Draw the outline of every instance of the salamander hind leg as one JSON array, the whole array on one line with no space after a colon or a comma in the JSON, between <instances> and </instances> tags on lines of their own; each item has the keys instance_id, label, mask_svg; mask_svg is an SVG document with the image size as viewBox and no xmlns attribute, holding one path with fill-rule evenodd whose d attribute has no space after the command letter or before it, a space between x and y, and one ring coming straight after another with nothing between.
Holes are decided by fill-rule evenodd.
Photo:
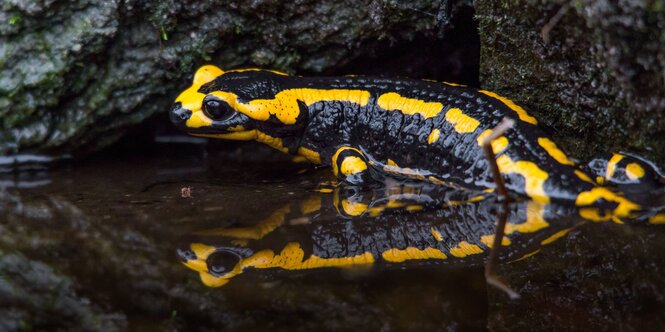
<instances>
[{"instance_id":1,"label":"salamander hind leg","mask_svg":"<svg viewBox=\"0 0 665 332\"><path fill-rule=\"evenodd\" d=\"M605 185L616 186L623 190L633 192L647 192L656 189L665 187L665 178L662 172L653 162L638 156L627 153L621 152L617 153L608 154L592 159L587 165L583 166L584 170L595 177L594 179L598 184Z\"/></svg>"},{"instance_id":2,"label":"salamander hind leg","mask_svg":"<svg viewBox=\"0 0 665 332\"><path fill-rule=\"evenodd\" d=\"M348 146L342 146L336 150L332 157L331 164L334 173L340 180L353 185L360 185L368 183L371 181L370 168L365 155L358 149Z\"/></svg>"}]
</instances>

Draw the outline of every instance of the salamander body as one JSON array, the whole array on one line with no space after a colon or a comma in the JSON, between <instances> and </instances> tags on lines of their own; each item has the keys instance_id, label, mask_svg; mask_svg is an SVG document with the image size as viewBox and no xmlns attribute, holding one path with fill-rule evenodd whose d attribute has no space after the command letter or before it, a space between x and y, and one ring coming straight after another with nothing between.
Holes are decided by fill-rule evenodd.
<instances>
[{"instance_id":1,"label":"salamander body","mask_svg":"<svg viewBox=\"0 0 665 332\"><path fill-rule=\"evenodd\" d=\"M582 168L570 159L538 126L538 121L514 102L493 92L453 84L422 80L377 78L356 76L340 77L299 77L268 70L252 69L224 71L214 66L204 66L197 71L191 87L180 94L170 113L172 122L192 135L225 139L260 141L284 152L302 156L316 164L330 165L337 176L350 184L361 184L385 176L417 180L464 190L493 191L495 185L481 146L484 139L501 120L507 117L515 120L515 127L491 142L497 164L510 192L540 203L563 202L587 208L580 212L585 218L599 221L635 217L643 207L604 185L611 184L616 173L624 175L622 184L637 185L658 183L661 173L645 160L623 155L624 165L633 164L629 173L616 162L594 163L594 167Z\"/></svg>"}]
</instances>

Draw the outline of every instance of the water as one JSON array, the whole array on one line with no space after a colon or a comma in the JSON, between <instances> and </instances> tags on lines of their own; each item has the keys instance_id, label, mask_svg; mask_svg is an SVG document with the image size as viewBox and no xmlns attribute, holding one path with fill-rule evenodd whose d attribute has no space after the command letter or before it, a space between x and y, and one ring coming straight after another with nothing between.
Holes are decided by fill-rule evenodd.
<instances>
[{"instance_id":1,"label":"water","mask_svg":"<svg viewBox=\"0 0 665 332\"><path fill-rule=\"evenodd\" d=\"M186 144L167 144L157 153L114 156L67 164L52 170L34 168L25 172L5 174L0 182L0 331L69 329L74 330L359 330L406 331L545 330L664 330L665 322L665 227L634 226L584 223L530 257L500 265L498 272L522 297L511 302L503 293L485 285L482 263L462 264L422 263L382 264L368 268L338 268L292 271L274 269L247 271L220 288L205 287L196 272L183 265L176 252L198 238L192 234L206 229L254 226L282 207L319 195L324 198L321 213L304 221L295 217L270 235L273 242L287 237L304 238L311 236L310 224L341 222L333 208L326 208L328 194L314 192L320 182L331 180L328 170L311 170L305 164L292 163L288 157L257 146L228 144L212 149ZM399 215L382 217L381 223L402 222L413 217ZM422 212L418 220L441 218L436 212ZM516 253L532 253L531 248L514 248ZM373 220L363 220L371 229Z\"/></svg>"}]
</instances>

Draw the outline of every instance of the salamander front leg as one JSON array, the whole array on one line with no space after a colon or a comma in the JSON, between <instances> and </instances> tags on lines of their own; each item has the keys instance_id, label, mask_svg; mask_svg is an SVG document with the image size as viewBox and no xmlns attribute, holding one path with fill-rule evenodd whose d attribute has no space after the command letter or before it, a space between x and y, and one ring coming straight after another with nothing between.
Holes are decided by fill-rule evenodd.
<instances>
[{"instance_id":1,"label":"salamander front leg","mask_svg":"<svg viewBox=\"0 0 665 332\"><path fill-rule=\"evenodd\" d=\"M519 298L519 294L513 290L499 278L495 271L495 269L498 264L498 256L505 232L505 227L508 215L508 204L511 200L506 189L504 180L501 175L491 143L495 139L499 137L512 127L514 120L505 117L504 120L495 127L490 134L482 143L482 147L484 151L494 178L498 193L502 199L502 205L499 214L498 224L496 229L493 243L485 269L486 282L491 285L505 292L511 299L515 299Z\"/></svg>"},{"instance_id":2,"label":"salamander front leg","mask_svg":"<svg viewBox=\"0 0 665 332\"><path fill-rule=\"evenodd\" d=\"M358 149L347 146L339 147L332 157L331 165L333 169L333 173L341 180L352 185L361 185L370 181L371 181L369 166L365 155Z\"/></svg>"}]
</instances>

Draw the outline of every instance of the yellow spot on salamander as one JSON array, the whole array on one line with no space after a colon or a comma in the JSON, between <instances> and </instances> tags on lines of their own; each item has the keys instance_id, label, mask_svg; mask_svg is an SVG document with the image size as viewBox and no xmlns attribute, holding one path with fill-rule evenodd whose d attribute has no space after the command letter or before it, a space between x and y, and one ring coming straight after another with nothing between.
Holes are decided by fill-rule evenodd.
<instances>
[{"instance_id":1,"label":"yellow spot on salamander","mask_svg":"<svg viewBox=\"0 0 665 332\"><path fill-rule=\"evenodd\" d=\"M641 209L640 205L637 204L618 194L613 192L606 188L602 187L597 187L588 191L582 192L577 196L575 204L583 207L592 205L597 201L601 199L618 204L614 210L612 215L619 218L627 217L631 217L632 213ZM583 218L587 219L586 217L582 215ZM581 208L580 214L582 214L582 210Z\"/></svg>"},{"instance_id":2,"label":"yellow spot on salamander","mask_svg":"<svg viewBox=\"0 0 665 332\"><path fill-rule=\"evenodd\" d=\"M549 237L541 241L542 246L543 245L546 245L552 243L562 237L563 237L569 233L572 229L573 228L568 228L555 233Z\"/></svg>"},{"instance_id":3,"label":"yellow spot on salamander","mask_svg":"<svg viewBox=\"0 0 665 332\"><path fill-rule=\"evenodd\" d=\"M241 102L236 94L224 91L214 91L210 93L225 101L233 108L237 111L244 114L253 119L261 121L267 121L272 114L282 123L288 125L296 124L296 120L300 113L299 100L308 106L317 102L328 101L344 101L353 103L363 106L367 105L371 94L367 91L361 90L331 89L329 90L323 89L288 89L277 93L273 99L257 99L246 102Z\"/></svg>"},{"instance_id":4,"label":"yellow spot on salamander","mask_svg":"<svg viewBox=\"0 0 665 332\"><path fill-rule=\"evenodd\" d=\"M231 140L253 140L257 139L258 135L258 130L249 130L247 131L237 132L233 132L221 134L192 134L192 135L200 137L215 138Z\"/></svg>"},{"instance_id":5,"label":"yellow spot on salamander","mask_svg":"<svg viewBox=\"0 0 665 332\"><path fill-rule=\"evenodd\" d=\"M288 74L286 73L274 70L263 69L259 68L244 68L240 69L236 69L226 71L228 72L239 72L258 71L265 71L270 72L275 74L284 76L288 76Z\"/></svg>"},{"instance_id":6,"label":"yellow spot on salamander","mask_svg":"<svg viewBox=\"0 0 665 332\"><path fill-rule=\"evenodd\" d=\"M479 121L469 116L464 114L461 109L457 108L451 108L445 113L445 118L449 123L453 124L455 130L459 133L470 133L476 130L476 128L480 125Z\"/></svg>"},{"instance_id":7,"label":"yellow spot on salamander","mask_svg":"<svg viewBox=\"0 0 665 332\"><path fill-rule=\"evenodd\" d=\"M409 260L434 259L446 259L447 257L443 252L438 249L433 248L429 247L424 249L419 249L415 247L408 247L404 249L390 249L381 253L384 260L389 262L400 263Z\"/></svg>"},{"instance_id":8,"label":"yellow spot on salamander","mask_svg":"<svg viewBox=\"0 0 665 332\"><path fill-rule=\"evenodd\" d=\"M574 172L578 178L582 180L583 181L593 184L595 184L592 180L587 174L580 170L575 169Z\"/></svg>"},{"instance_id":9,"label":"yellow spot on salamander","mask_svg":"<svg viewBox=\"0 0 665 332\"><path fill-rule=\"evenodd\" d=\"M361 158L354 156L346 156L342 162L340 169L341 173L345 175L351 175L359 173L367 169L367 165Z\"/></svg>"},{"instance_id":10,"label":"yellow spot on salamander","mask_svg":"<svg viewBox=\"0 0 665 332\"><path fill-rule=\"evenodd\" d=\"M628 178L632 180L637 180L643 177L645 173L645 171L643 167L636 163L629 163L626 167L625 171Z\"/></svg>"},{"instance_id":11,"label":"yellow spot on salamander","mask_svg":"<svg viewBox=\"0 0 665 332\"><path fill-rule=\"evenodd\" d=\"M431 232L434 238L439 242L443 241L443 237L441 233L436 229L433 226L431 229Z\"/></svg>"},{"instance_id":12,"label":"yellow spot on salamander","mask_svg":"<svg viewBox=\"0 0 665 332\"><path fill-rule=\"evenodd\" d=\"M288 150L287 148L283 146L283 143L281 138L273 137L267 134L263 133L259 131L257 131L256 130L257 134L256 140L259 142L263 143L276 149L287 154Z\"/></svg>"},{"instance_id":13,"label":"yellow spot on salamander","mask_svg":"<svg viewBox=\"0 0 665 332\"><path fill-rule=\"evenodd\" d=\"M512 101L493 92L488 91L484 90L480 90L479 92L494 98L500 101L512 110L516 112L520 120L532 124L537 125L537 120L533 117L527 114L527 112L521 107L517 105Z\"/></svg>"},{"instance_id":14,"label":"yellow spot on salamander","mask_svg":"<svg viewBox=\"0 0 665 332\"><path fill-rule=\"evenodd\" d=\"M432 130L428 138L428 144L432 144L438 140L440 136L440 131L439 129L435 129L433 130Z\"/></svg>"},{"instance_id":15,"label":"yellow spot on salamander","mask_svg":"<svg viewBox=\"0 0 665 332\"><path fill-rule=\"evenodd\" d=\"M613 177L616 170L617 165L624 157L623 155L614 153L608 162L605 177L605 179L610 179Z\"/></svg>"},{"instance_id":16,"label":"yellow spot on salamander","mask_svg":"<svg viewBox=\"0 0 665 332\"><path fill-rule=\"evenodd\" d=\"M397 93L393 92L385 93L379 96L377 100L377 105L388 111L399 111L407 115L412 115L419 114L426 118L430 118L436 116L441 110L443 106L440 102L427 102L422 100L403 97Z\"/></svg>"},{"instance_id":17,"label":"yellow spot on salamander","mask_svg":"<svg viewBox=\"0 0 665 332\"><path fill-rule=\"evenodd\" d=\"M495 154L499 154L506 149L509 143L508 139L504 136L500 136L495 139L491 142L492 149ZM491 128L482 132L477 138L477 142L479 146L483 146L485 140L492 132Z\"/></svg>"},{"instance_id":18,"label":"yellow spot on salamander","mask_svg":"<svg viewBox=\"0 0 665 332\"><path fill-rule=\"evenodd\" d=\"M298 153L299 155L304 157L305 158L309 161L315 164L321 164L321 160L320 155L318 152L312 150L305 147L299 147L298 149Z\"/></svg>"},{"instance_id":19,"label":"yellow spot on salamander","mask_svg":"<svg viewBox=\"0 0 665 332\"><path fill-rule=\"evenodd\" d=\"M424 172L420 171L416 169L406 168L399 167L392 159L388 159L386 163L383 167L384 172L395 175L407 177L413 179L421 180L425 180Z\"/></svg>"},{"instance_id":20,"label":"yellow spot on salamander","mask_svg":"<svg viewBox=\"0 0 665 332\"><path fill-rule=\"evenodd\" d=\"M465 241L461 241L458 245L450 249L450 253L454 256L460 258L465 257L470 255L479 254L483 252L483 250L478 246L474 244L469 243Z\"/></svg>"},{"instance_id":21,"label":"yellow spot on salamander","mask_svg":"<svg viewBox=\"0 0 665 332\"><path fill-rule=\"evenodd\" d=\"M332 193L333 191L333 189L329 188L323 188L316 190L321 193Z\"/></svg>"},{"instance_id":22,"label":"yellow spot on salamander","mask_svg":"<svg viewBox=\"0 0 665 332\"><path fill-rule=\"evenodd\" d=\"M197 111L199 112L194 112L186 122L186 127L191 128L197 128L209 126L212 124L212 120L206 116L205 116L203 112Z\"/></svg>"},{"instance_id":23,"label":"yellow spot on salamander","mask_svg":"<svg viewBox=\"0 0 665 332\"><path fill-rule=\"evenodd\" d=\"M516 173L524 177L525 183L525 193L534 200L541 203L548 203L550 199L543 187L545 181L548 179L549 175L537 166L534 162L528 161L513 161L506 155L502 155L497 158L497 162L500 172L506 174Z\"/></svg>"},{"instance_id":24,"label":"yellow spot on salamander","mask_svg":"<svg viewBox=\"0 0 665 332\"><path fill-rule=\"evenodd\" d=\"M568 159L568 157L558 148L554 142L547 138L543 137L538 137L538 144L554 159L561 164L566 165L574 165L574 163Z\"/></svg>"},{"instance_id":25,"label":"yellow spot on salamander","mask_svg":"<svg viewBox=\"0 0 665 332\"><path fill-rule=\"evenodd\" d=\"M601 177L602 176L597 176L596 179L596 183L600 184L600 185L604 184L605 178Z\"/></svg>"}]
</instances>

